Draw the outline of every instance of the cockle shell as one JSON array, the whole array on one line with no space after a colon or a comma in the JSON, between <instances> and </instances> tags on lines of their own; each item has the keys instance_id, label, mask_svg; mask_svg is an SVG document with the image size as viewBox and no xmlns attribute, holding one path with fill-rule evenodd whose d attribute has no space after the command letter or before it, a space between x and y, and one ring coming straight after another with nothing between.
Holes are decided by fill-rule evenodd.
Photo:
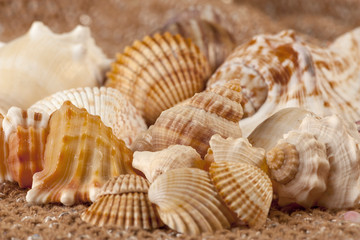
<instances>
[{"instance_id":1,"label":"cockle shell","mask_svg":"<svg viewBox=\"0 0 360 240\"><path fill-rule=\"evenodd\" d=\"M85 27L79 26L69 33L59 34L55 34L41 22L34 22L27 34L8 43L0 49L0 109L7 111L11 106L15 106L25 109L37 101L49 95L61 90L77 87L90 86L96 86L102 83L104 78L104 73L109 67L110 63L100 48L97 47L94 40L91 36L90 29Z\"/></svg>"},{"instance_id":2,"label":"cockle shell","mask_svg":"<svg viewBox=\"0 0 360 240\"><path fill-rule=\"evenodd\" d=\"M111 179L102 187L96 200L81 216L82 220L98 226L111 225L118 227L116 228L127 229L132 227L151 230L161 227L163 224L158 215L154 206L149 202L148 195L149 182L145 179L139 176L131 174L125 174Z\"/></svg>"},{"instance_id":3,"label":"cockle shell","mask_svg":"<svg viewBox=\"0 0 360 240\"><path fill-rule=\"evenodd\" d=\"M160 217L163 222L171 228L179 232L191 235L197 235L203 232L214 232L221 229L229 228L231 223L235 221L234 216L222 201L211 182L208 172L194 168L181 168L171 170L157 177L151 185L149 189L149 200L156 205Z\"/></svg>"},{"instance_id":4,"label":"cockle shell","mask_svg":"<svg viewBox=\"0 0 360 240\"><path fill-rule=\"evenodd\" d=\"M236 213L237 217L250 226L257 228L262 226L265 222L271 205L273 192L270 178L258 167L246 163L222 161L212 163L209 170L210 176L213 183L219 194L230 209Z\"/></svg>"},{"instance_id":5,"label":"cockle shell","mask_svg":"<svg viewBox=\"0 0 360 240\"><path fill-rule=\"evenodd\" d=\"M322 117L334 114L339 114L349 121L353 122L360 119L360 99L359 95L360 87L359 81L360 65L360 27L341 36L332 44L328 48L324 48L305 43L292 31L284 31L275 35L260 35L255 37L249 42L238 47L219 68L208 81L208 88L222 84L228 80L239 79L244 95L244 117L240 122L240 126L246 138L254 128L271 115L280 110L287 107L300 107L308 110Z\"/></svg>"},{"instance_id":6,"label":"cockle shell","mask_svg":"<svg viewBox=\"0 0 360 240\"><path fill-rule=\"evenodd\" d=\"M9 148L8 158L3 160L7 163L9 173L11 177L7 180L15 181L23 188L31 187L33 174L42 170L44 162L44 152L46 140L48 133L48 127L49 115L46 113L38 113L31 110L23 110L17 107L11 107L8 111L3 121L3 125L5 140L8 144Z\"/></svg>"},{"instance_id":7,"label":"cockle shell","mask_svg":"<svg viewBox=\"0 0 360 240\"><path fill-rule=\"evenodd\" d=\"M83 202L94 201L97 194L101 186L110 178L121 174L134 173L131 166L132 154L123 141L116 138L113 134L111 128L107 127L101 122L100 117L91 115L84 109L80 109L71 104L71 102L66 101L61 108L53 113L49 121L49 133L45 147L44 160L44 169L40 172L34 174L32 189L27 193L26 198L27 202L40 204L50 202L60 202L66 205L71 205L77 202Z\"/></svg>"},{"instance_id":8,"label":"cockle shell","mask_svg":"<svg viewBox=\"0 0 360 240\"><path fill-rule=\"evenodd\" d=\"M135 41L131 47L126 47L123 54L117 54L117 61L113 63L111 72L108 75L106 86L118 89L141 113L149 125L155 122L161 112L192 96L197 92L202 91L210 74L210 69L209 64L206 59L196 46L189 39L185 39L179 35L172 36L169 32L162 35L156 33L153 37L147 36L141 41Z\"/></svg>"},{"instance_id":9,"label":"cockle shell","mask_svg":"<svg viewBox=\"0 0 360 240\"><path fill-rule=\"evenodd\" d=\"M3 117L0 113L0 182L2 182L6 180L11 181L12 179L9 172L8 167L7 161L9 148L8 146L8 142L6 141L4 132L3 127Z\"/></svg>"},{"instance_id":10,"label":"cockle shell","mask_svg":"<svg viewBox=\"0 0 360 240\"><path fill-rule=\"evenodd\" d=\"M196 151L196 150L189 146L179 145L172 145L167 148L160 151L154 152L145 151L141 152L138 151L134 152L132 166L139 170L143 173L150 183L154 181L158 176L172 169L179 168L195 168L204 169L207 162L201 159L200 155Z\"/></svg>"},{"instance_id":11,"label":"cockle shell","mask_svg":"<svg viewBox=\"0 0 360 240\"><path fill-rule=\"evenodd\" d=\"M132 146L133 151L159 151L169 146L178 144L192 146L203 158L209 147L209 139L215 134L219 134L224 137L241 137L241 130L238 125L238 121L242 118L242 107L240 103L242 99L241 88L236 82L229 82L223 86L218 87L204 91L193 96L190 100L183 104L171 108L163 112L154 124L143 134L138 137Z\"/></svg>"},{"instance_id":12,"label":"cockle shell","mask_svg":"<svg viewBox=\"0 0 360 240\"><path fill-rule=\"evenodd\" d=\"M106 126L111 127L115 136L125 142L129 146L141 131L143 131L147 129L145 122L138 111L135 108L117 89L102 87L101 88L95 87L94 88L86 87L84 88L79 88L66 90L58 92L39 101L32 105L30 109L39 112L44 112L50 115L55 111L60 108L65 101L69 100L77 107L86 109L91 115L98 115Z\"/></svg>"}]
</instances>

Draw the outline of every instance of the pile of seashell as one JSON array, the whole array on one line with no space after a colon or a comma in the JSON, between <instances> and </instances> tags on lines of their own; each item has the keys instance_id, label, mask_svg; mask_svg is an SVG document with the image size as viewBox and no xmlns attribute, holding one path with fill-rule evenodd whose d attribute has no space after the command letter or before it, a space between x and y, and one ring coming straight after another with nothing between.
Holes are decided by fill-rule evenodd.
<instances>
[{"instance_id":1,"label":"pile of seashell","mask_svg":"<svg viewBox=\"0 0 360 240\"><path fill-rule=\"evenodd\" d=\"M297 205L307 208L318 206L334 209L356 207L360 200L360 138L356 123L360 118L360 28L338 37L328 48L307 44L292 31L284 31L275 35L260 35L237 47L230 31L221 25L223 21L220 12L207 8L194 8L173 19L151 35L133 43L112 61L106 57L91 36L89 28L79 26L69 33L55 34L42 23L35 22L27 34L0 47L0 181L16 181L21 188L30 188L26 196L27 202L37 204L60 202L65 205L88 202L94 202L80 217L85 221L99 226L114 225L120 228L136 227L151 230L165 225L179 232L194 235L223 229L239 223L258 228L265 224L274 194L280 206Z\"/></svg>"}]
</instances>

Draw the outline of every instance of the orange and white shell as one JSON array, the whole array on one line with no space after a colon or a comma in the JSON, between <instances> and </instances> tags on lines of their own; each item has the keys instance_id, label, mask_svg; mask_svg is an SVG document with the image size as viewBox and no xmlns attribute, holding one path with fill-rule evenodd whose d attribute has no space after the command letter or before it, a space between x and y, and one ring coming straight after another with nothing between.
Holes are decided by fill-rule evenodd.
<instances>
[{"instance_id":1,"label":"orange and white shell","mask_svg":"<svg viewBox=\"0 0 360 240\"><path fill-rule=\"evenodd\" d=\"M161 227L163 224L160 219L154 206L149 202L148 195L149 182L145 179L139 176L131 174L125 174L110 179L103 185L95 202L81 215L81 219L94 225L103 226L108 225L123 229L134 228L148 229L149 230Z\"/></svg>"},{"instance_id":2,"label":"orange and white shell","mask_svg":"<svg viewBox=\"0 0 360 240\"><path fill-rule=\"evenodd\" d=\"M213 75L208 82L208 87L220 85L229 80L238 79L243 90L244 98L244 118L240 122L240 126L246 138L254 128L277 111L289 107L300 107L308 110L322 117L334 114L339 114L349 121L353 122L360 119L360 84L358 80L360 71L360 27L339 37L328 47L324 48L305 43L292 31L284 31L275 35L260 35L235 49L225 62Z\"/></svg>"},{"instance_id":3,"label":"orange and white shell","mask_svg":"<svg viewBox=\"0 0 360 240\"><path fill-rule=\"evenodd\" d=\"M205 169L206 161L202 160L200 156L196 151L196 150L189 146L179 145L172 145L167 148L160 151L154 152L145 151L141 152L138 151L134 152L132 166L136 169L140 170L145 176L151 184L159 175L160 175L172 169L181 168L194 168Z\"/></svg>"},{"instance_id":4,"label":"orange and white shell","mask_svg":"<svg viewBox=\"0 0 360 240\"><path fill-rule=\"evenodd\" d=\"M111 128L107 127L101 122L100 117L91 115L84 109L80 109L71 104L71 102L66 101L61 108L53 113L49 121L49 133L45 147L44 160L44 169L40 172L34 173L32 189L27 192L26 200L31 203L41 204L51 202L60 202L66 205L71 205L77 202L83 202L94 201L101 187L106 181L115 176L128 173L134 173L131 166L132 152L128 149L123 141L116 138L113 134Z\"/></svg>"},{"instance_id":5,"label":"orange and white shell","mask_svg":"<svg viewBox=\"0 0 360 240\"><path fill-rule=\"evenodd\" d=\"M173 107L163 112L154 124L143 134L138 137L131 148L135 151L159 151L171 145L185 145L193 147L203 158L209 147L209 140L215 134L219 134L224 137L241 137L242 134L238 124L243 115L241 103L242 99L241 87L235 82L229 82L226 84L197 94L184 103Z\"/></svg>"},{"instance_id":6,"label":"orange and white shell","mask_svg":"<svg viewBox=\"0 0 360 240\"><path fill-rule=\"evenodd\" d=\"M126 47L122 54L118 54L116 62L112 64L112 70L108 74L108 79L105 86L118 89L141 113L145 119L148 125L153 124L161 112L192 96L197 92L202 91L210 74L210 69L209 64L206 59L196 46L192 43L190 39L185 39L179 35L172 36L169 32L162 35L156 34L153 36L147 36L141 41L135 41L131 47Z\"/></svg>"},{"instance_id":7,"label":"orange and white shell","mask_svg":"<svg viewBox=\"0 0 360 240\"><path fill-rule=\"evenodd\" d=\"M4 182L5 180L12 181L12 177L10 175L10 171L9 173L7 161L9 148L8 146L8 142L6 141L4 132L3 127L3 118L4 118L0 113L0 182Z\"/></svg>"},{"instance_id":8,"label":"orange and white shell","mask_svg":"<svg viewBox=\"0 0 360 240\"><path fill-rule=\"evenodd\" d=\"M272 200L273 192L271 181L269 177L260 168L246 163L221 161L212 163L209 170L210 177L217 191L226 204L232 211L236 213L237 217L247 224L251 227L258 228L265 224Z\"/></svg>"},{"instance_id":9,"label":"orange and white shell","mask_svg":"<svg viewBox=\"0 0 360 240\"><path fill-rule=\"evenodd\" d=\"M79 88L66 90L58 92L39 101L32 105L30 109L39 112L44 112L50 115L55 111L60 108L65 101L70 101L77 107L86 109L91 115L98 115L106 126L111 127L116 137L124 141L129 147L134 139L138 136L140 132L147 129L145 122L140 114L130 102L116 89L103 87L92 87L94 88L86 87L84 88Z\"/></svg>"},{"instance_id":10,"label":"orange and white shell","mask_svg":"<svg viewBox=\"0 0 360 240\"><path fill-rule=\"evenodd\" d=\"M90 29L82 26L77 26L72 32L61 34L55 34L46 26L40 22L34 22L28 32L24 35L8 43L4 46L0 48L0 107L3 115L11 106L15 106L25 109L37 101L45 97L58 91L76 87L92 86L96 86L102 83L104 78L104 73L109 67L110 63L100 48L96 46L94 39L91 36Z\"/></svg>"},{"instance_id":11,"label":"orange and white shell","mask_svg":"<svg viewBox=\"0 0 360 240\"><path fill-rule=\"evenodd\" d=\"M204 232L213 232L229 227L235 220L234 216L222 201L211 182L208 172L194 168L177 168L169 171L157 177L151 185L149 189L149 200L156 205L161 220L169 227L179 232L191 235L198 235Z\"/></svg>"}]
</instances>

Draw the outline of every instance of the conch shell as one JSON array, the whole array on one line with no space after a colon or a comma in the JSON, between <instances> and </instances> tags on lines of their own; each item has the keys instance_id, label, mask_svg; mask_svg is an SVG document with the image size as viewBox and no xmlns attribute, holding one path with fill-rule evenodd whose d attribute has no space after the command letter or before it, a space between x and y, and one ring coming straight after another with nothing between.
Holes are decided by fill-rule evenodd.
<instances>
[{"instance_id":1,"label":"conch shell","mask_svg":"<svg viewBox=\"0 0 360 240\"><path fill-rule=\"evenodd\" d=\"M205 84L210 74L210 69L209 64L206 59L196 46L189 39L185 39L179 35L172 36L169 32L162 35L156 34L153 36L147 36L141 41L135 41L131 47L126 47L123 54L117 54L117 61L113 63L111 72L108 75L106 86L118 89L141 113L149 125L153 124L161 112L192 96L197 92L201 91L205 88Z\"/></svg>"},{"instance_id":2,"label":"conch shell","mask_svg":"<svg viewBox=\"0 0 360 240\"><path fill-rule=\"evenodd\" d=\"M37 101L49 95L61 90L77 87L92 86L96 86L103 83L104 73L109 67L110 63L100 48L97 47L94 40L91 36L89 28L78 26L72 32L63 34L55 34L41 22L34 22L27 34L8 43L0 49L0 107L3 115L11 106L15 106L25 109Z\"/></svg>"},{"instance_id":3,"label":"conch shell","mask_svg":"<svg viewBox=\"0 0 360 240\"><path fill-rule=\"evenodd\" d=\"M168 147L168 146L177 144L191 146L203 157L205 156L209 147L209 140L215 134L219 134L224 137L241 137L241 130L238 125L238 121L242 118L242 108L241 104L242 99L241 88L238 83L234 81L230 81L223 86L216 87L194 95L189 101L164 111L153 125L143 134L138 137L131 148L135 151L158 151Z\"/></svg>"},{"instance_id":4,"label":"conch shell","mask_svg":"<svg viewBox=\"0 0 360 240\"><path fill-rule=\"evenodd\" d=\"M223 64L213 75L208 82L208 88L223 84L227 81L236 79L240 81L244 98L244 118L240 122L240 126L246 138L254 128L277 111L289 107L300 107L310 111L322 117L334 114L339 114L349 121L354 122L360 119L360 85L357 80L360 73L360 27L341 36L332 43L328 48L324 48L305 43L292 31L284 31L275 35L261 35L254 37L251 41L236 48Z\"/></svg>"},{"instance_id":5,"label":"conch shell","mask_svg":"<svg viewBox=\"0 0 360 240\"><path fill-rule=\"evenodd\" d=\"M91 115L98 115L106 126L111 127L115 136L125 142L129 147L135 138L143 131L147 129L145 122L140 114L130 102L116 89L103 87L100 88L96 87L90 88L89 86L84 88L71 89L58 92L39 101L38 101L29 108L37 112L44 112L50 115L62 106L64 102L68 100L78 108L85 108Z\"/></svg>"},{"instance_id":6,"label":"conch shell","mask_svg":"<svg viewBox=\"0 0 360 240\"><path fill-rule=\"evenodd\" d=\"M77 202L83 202L94 201L102 185L108 180L113 177L121 174L134 173L131 166L132 152L128 149L123 141L116 138L113 134L111 128L107 127L101 122L100 117L91 115L84 109L80 109L71 104L71 102L66 101L61 108L53 113L49 121L49 133L45 147L44 160L44 169L40 172L34 173L32 189L27 192L26 198L27 202L40 204L50 202L60 202L66 205L71 205Z\"/></svg>"}]
</instances>

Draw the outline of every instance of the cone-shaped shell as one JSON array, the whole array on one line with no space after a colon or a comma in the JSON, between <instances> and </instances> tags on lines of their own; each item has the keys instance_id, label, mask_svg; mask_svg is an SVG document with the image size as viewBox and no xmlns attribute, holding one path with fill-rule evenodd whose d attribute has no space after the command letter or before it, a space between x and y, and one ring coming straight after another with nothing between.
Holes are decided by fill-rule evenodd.
<instances>
[{"instance_id":1,"label":"cone-shaped shell","mask_svg":"<svg viewBox=\"0 0 360 240\"><path fill-rule=\"evenodd\" d=\"M90 114L99 116L105 125L112 128L116 137L124 141L129 146L141 131L143 131L147 129L145 122L138 111L135 108L117 89L102 87L101 88L95 87L94 88L86 87L84 88L71 89L58 92L39 101L29 108L37 112L45 112L49 115L61 107L64 102L68 100L78 108L85 108Z\"/></svg>"},{"instance_id":2,"label":"cone-shaped shell","mask_svg":"<svg viewBox=\"0 0 360 240\"><path fill-rule=\"evenodd\" d=\"M211 164L209 171L211 178L219 194L230 209L236 213L237 217L252 227L258 228L265 224L271 203L273 194L271 180L260 168L246 163L232 162L220 161L222 162L215 162Z\"/></svg>"},{"instance_id":3,"label":"cone-shaped shell","mask_svg":"<svg viewBox=\"0 0 360 240\"><path fill-rule=\"evenodd\" d=\"M227 161L234 162L240 162L250 164L258 167L266 171L267 169L265 159L265 150L261 148L256 148L251 145L247 139L243 138L237 138L235 139L230 137L226 139L217 134L216 134L211 137L210 142L211 151L215 162Z\"/></svg>"},{"instance_id":4,"label":"cone-shaped shell","mask_svg":"<svg viewBox=\"0 0 360 240\"><path fill-rule=\"evenodd\" d=\"M151 230L162 226L163 225L158 215L154 206L149 202L147 191L148 193L149 183L143 178L136 175L130 175L123 175L110 179L101 189L97 199L81 216L82 220L98 226L112 225L122 229L127 229L131 227Z\"/></svg>"},{"instance_id":5,"label":"cone-shaped shell","mask_svg":"<svg viewBox=\"0 0 360 240\"><path fill-rule=\"evenodd\" d=\"M47 135L48 135L48 127L49 115L46 113L38 113L31 110L26 111L16 107L11 107L3 120L3 126L5 133L5 138L9 145L9 154L7 160L8 170L11 176L11 180L15 181L23 188L31 187L33 174L42 170L44 162L44 153Z\"/></svg>"},{"instance_id":6,"label":"cone-shaped shell","mask_svg":"<svg viewBox=\"0 0 360 240\"><path fill-rule=\"evenodd\" d=\"M241 130L238 125L238 121L242 118L242 107L240 103L242 99L241 88L236 82L230 82L225 85L199 93L194 96L187 102L164 111L157 120L154 125L149 128L145 133L138 137L132 146L133 151L156 151L164 149L171 145L187 145L193 147L203 158L209 147L209 139L215 134L219 134L224 137L241 137Z\"/></svg>"},{"instance_id":7,"label":"cone-shaped shell","mask_svg":"<svg viewBox=\"0 0 360 240\"><path fill-rule=\"evenodd\" d=\"M0 113L0 182L2 182L6 180L11 181L12 181L12 177L10 175L7 162L9 148L8 150L8 143L6 140L3 128L3 117Z\"/></svg>"},{"instance_id":8,"label":"cone-shaped shell","mask_svg":"<svg viewBox=\"0 0 360 240\"><path fill-rule=\"evenodd\" d=\"M97 47L94 40L91 36L90 29L82 26L77 26L72 32L61 34L55 34L41 22L34 22L28 32L24 35L8 43L0 49L0 109L6 111L12 106L16 106L26 110L30 105L43 98L58 91L77 87L92 86L96 86L102 83L104 78L105 72L109 67L110 63L100 48Z\"/></svg>"},{"instance_id":9,"label":"cone-shaped shell","mask_svg":"<svg viewBox=\"0 0 360 240\"><path fill-rule=\"evenodd\" d=\"M221 229L229 228L231 223L234 222L234 217L228 208L224 204L220 198L211 182L209 175L206 171L194 168L182 168L169 171L159 176L151 185L149 189L149 200L156 205L161 219L167 225L171 228L179 232L191 235L197 235L203 232L214 232Z\"/></svg>"},{"instance_id":10,"label":"cone-shaped shell","mask_svg":"<svg viewBox=\"0 0 360 240\"><path fill-rule=\"evenodd\" d=\"M131 47L126 47L123 54L117 54L117 60L112 66L112 70L108 75L109 79L106 83L106 87L112 87L117 89L127 97L135 107L139 110L149 125L153 124L161 112L169 108L203 90L207 79L210 74L210 69L209 64L206 59L196 46L189 39L185 39L178 35L173 36L169 32L162 35L156 33L153 37L147 36L141 41L135 41Z\"/></svg>"},{"instance_id":11,"label":"cone-shaped shell","mask_svg":"<svg viewBox=\"0 0 360 240\"><path fill-rule=\"evenodd\" d=\"M154 152L145 151L143 152L134 152L132 166L137 169L141 171L149 181L149 182L153 182L158 176L172 169L179 168L195 168L204 169L207 162L201 159L200 155L196 151L196 150L189 146L179 145L172 145L167 148L160 151Z\"/></svg>"},{"instance_id":12,"label":"cone-shaped shell","mask_svg":"<svg viewBox=\"0 0 360 240\"><path fill-rule=\"evenodd\" d=\"M113 134L111 128L107 127L101 122L100 117L91 115L84 109L77 108L68 101L66 101L61 108L53 113L49 122L49 133L46 144L44 158L44 170L33 175L33 188L27 193L26 200L31 203L61 202L66 205L71 205L77 202L83 202L94 201L97 194L100 188L106 181L112 177L127 173L133 173L131 165L132 152L126 148L125 144L122 140L118 140Z\"/></svg>"}]
</instances>

